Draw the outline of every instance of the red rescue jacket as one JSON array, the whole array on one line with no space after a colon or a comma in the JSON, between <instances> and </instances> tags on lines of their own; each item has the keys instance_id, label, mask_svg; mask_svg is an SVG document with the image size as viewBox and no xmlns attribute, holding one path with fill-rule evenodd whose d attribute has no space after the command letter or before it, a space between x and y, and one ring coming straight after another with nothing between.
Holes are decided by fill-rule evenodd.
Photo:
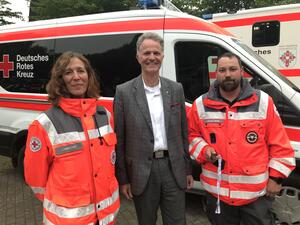
<instances>
[{"instance_id":1,"label":"red rescue jacket","mask_svg":"<svg viewBox=\"0 0 300 225\"><path fill-rule=\"evenodd\" d=\"M115 152L116 136L113 130L113 119L110 114L104 107L98 106L96 99L70 99L60 98L59 107L53 107L39 116L29 127L24 161L26 181L36 195L43 203L43 208L44 216L43 223L47 225L70 224L74 225L93 224L98 220L100 224L114 224L115 219L120 205L119 199L118 184L114 172L115 161L116 157Z\"/></svg>"},{"instance_id":2,"label":"red rescue jacket","mask_svg":"<svg viewBox=\"0 0 300 225\"><path fill-rule=\"evenodd\" d=\"M190 144L189 151L192 158L202 165L201 181L206 191L216 196L217 194L217 182L218 178L217 167L205 159L205 151L208 146L212 146L225 162L221 177L221 185L219 190L220 198L223 202L232 205L242 205L250 203L266 193L266 188L269 176L284 178L288 176L295 167L294 151L291 147L289 140L275 106L271 98L265 93L261 91L253 89L247 81L243 79L242 91L236 102L231 106L220 98L218 94L218 86L215 84L208 93L196 99L188 115L189 139Z\"/></svg>"}]
</instances>

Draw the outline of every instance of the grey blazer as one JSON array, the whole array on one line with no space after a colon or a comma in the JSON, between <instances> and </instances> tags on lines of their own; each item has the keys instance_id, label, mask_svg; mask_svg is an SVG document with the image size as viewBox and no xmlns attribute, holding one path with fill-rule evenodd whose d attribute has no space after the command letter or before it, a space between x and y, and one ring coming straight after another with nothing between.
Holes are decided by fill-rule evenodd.
<instances>
[{"instance_id":1,"label":"grey blazer","mask_svg":"<svg viewBox=\"0 0 300 225\"><path fill-rule=\"evenodd\" d=\"M114 109L115 131L117 135L116 158L116 175L120 185L126 184L130 184L132 192L135 196L141 194L145 188L150 174L153 159L154 139L152 125L147 100L141 75L125 83L117 86L114 102ZM186 176L191 174L191 162L188 151L187 126L185 106L185 100L182 85L165 78L161 77L161 90L163 102L166 132L169 155L172 170L177 183L180 188L185 189L187 181Z\"/></svg>"}]
</instances>

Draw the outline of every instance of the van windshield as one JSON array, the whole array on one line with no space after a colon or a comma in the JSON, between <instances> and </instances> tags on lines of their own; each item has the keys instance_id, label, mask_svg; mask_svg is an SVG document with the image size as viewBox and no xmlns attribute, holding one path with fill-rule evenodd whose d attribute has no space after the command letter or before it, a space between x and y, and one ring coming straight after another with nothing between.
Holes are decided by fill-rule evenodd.
<instances>
[{"instance_id":1,"label":"van windshield","mask_svg":"<svg viewBox=\"0 0 300 225\"><path fill-rule=\"evenodd\" d=\"M294 89L295 91L300 92L300 90L297 86L284 76L277 70L271 65L271 64L261 57L255 52L245 44L240 41L236 39L232 39L233 41L246 51L257 60L265 66L270 70L272 71L272 73L282 80L282 81L286 83Z\"/></svg>"}]
</instances>

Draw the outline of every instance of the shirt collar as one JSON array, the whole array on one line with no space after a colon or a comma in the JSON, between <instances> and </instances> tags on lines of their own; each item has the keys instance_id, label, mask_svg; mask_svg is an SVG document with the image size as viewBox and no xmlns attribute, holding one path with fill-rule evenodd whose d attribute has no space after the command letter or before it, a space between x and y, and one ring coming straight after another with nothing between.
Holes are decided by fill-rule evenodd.
<instances>
[{"instance_id":1,"label":"shirt collar","mask_svg":"<svg viewBox=\"0 0 300 225\"><path fill-rule=\"evenodd\" d=\"M143 81L144 88L146 92L154 93L155 94L160 93L161 83L159 78L159 83L155 86L154 87L150 87L145 84L144 79L142 79Z\"/></svg>"}]
</instances>

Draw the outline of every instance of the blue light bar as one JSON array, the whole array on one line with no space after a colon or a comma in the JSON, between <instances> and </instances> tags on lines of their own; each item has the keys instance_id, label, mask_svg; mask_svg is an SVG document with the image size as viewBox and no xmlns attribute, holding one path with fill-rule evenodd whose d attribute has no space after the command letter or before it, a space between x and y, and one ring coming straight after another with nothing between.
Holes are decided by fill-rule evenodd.
<instances>
[{"instance_id":1,"label":"blue light bar","mask_svg":"<svg viewBox=\"0 0 300 225\"><path fill-rule=\"evenodd\" d=\"M204 14L202 17L203 19L208 20L213 18L213 14Z\"/></svg>"},{"instance_id":2,"label":"blue light bar","mask_svg":"<svg viewBox=\"0 0 300 225\"><path fill-rule=\"evenodd\" d=\"M145 9L152 8L159 8L161 4L161 0L138 0L138 4L141 8Z\"/></svg>"}]
</instances>

